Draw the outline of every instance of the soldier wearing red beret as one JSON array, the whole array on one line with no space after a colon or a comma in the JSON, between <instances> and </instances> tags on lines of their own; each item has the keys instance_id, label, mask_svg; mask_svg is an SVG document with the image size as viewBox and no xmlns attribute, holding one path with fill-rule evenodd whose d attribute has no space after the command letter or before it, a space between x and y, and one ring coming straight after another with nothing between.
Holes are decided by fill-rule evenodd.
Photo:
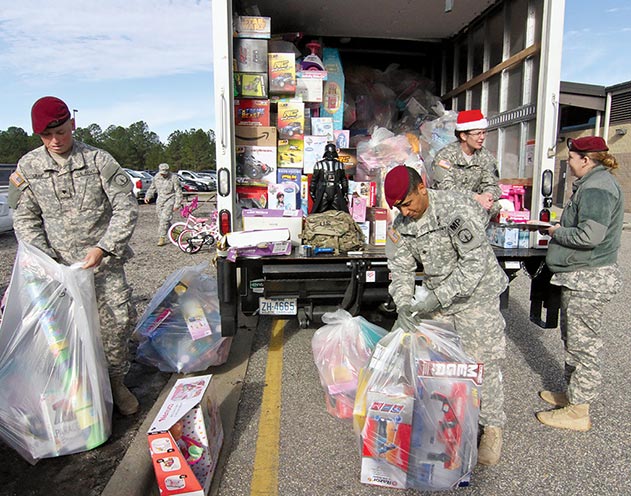
<instances>
[{"instance_id":1,"label":"soldier wearing red beret","mask_svg":"<svg viewBox=\"0 0 631 496\"><path fill-rule=\"evenodd\" d=\"M551 239L545 261L553 274L551 283L561 286L561 331L565 352L565 373L566 391L540 391L540 398L558 408L537 413L538 421L553 427L587 432L591 427L590 405L599 393L602 380L599 354L603 345L601 329L605 306L620 289L622 280L617 261L624 216L624 199L620 185L612 173L618 166L604 139L597 136L588 136L568 141L568 163L572 173L576 177L571 198L564 208L560 224L547 228Z\"/></svg>"},{"instance_id":2,"label":"soldier wearing red beret","mask_svg":"<svg viewBox=\"0 0 631 496\"><path fill-rule=\"evenodd\" d=\"M129 367L127 342L135 323L135 311L131 303L131 289L126 281L124 264L132 254L128 244L135 227L138 215L138 204L132 192L131 180L109 153L73 140L74 121L67 105L59 98L47 96L35 101L31 111L33 132L41 138L43 145L21 157L10 179L9 202L14 211L14 228L18 240L35 246L58 262L67 265L82 261L84 269L95 268L94 280L104 348L108 362L114 402L122 414L134 414L138 409L138 401L122 382Z\"/></svg>"}]
</instances>

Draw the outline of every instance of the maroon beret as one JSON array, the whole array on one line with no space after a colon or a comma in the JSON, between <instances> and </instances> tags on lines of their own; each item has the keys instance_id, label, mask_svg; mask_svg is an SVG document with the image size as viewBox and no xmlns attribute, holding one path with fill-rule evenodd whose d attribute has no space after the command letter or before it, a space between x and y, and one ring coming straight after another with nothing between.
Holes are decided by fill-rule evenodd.
<instances>
[{"instance_id":1,"label":"maroon beret","mask_svg":"<svg viewBox=\"0 0 631 496\"><path fill-rule=\"evenodd\" d=\"M587 136L576 139L568 139L568 142L567 142L569 150L582 153L595 152L608 151L609 149L605 141L602 137L596 136Z\"/></svg>"},{"instance_id":2,"label":"maroon beret","mask_svg":"<svg viewBox=\"0 0 631 496\"><path fill-rule=\"evenodd\" d=\"M409 186L409 174L406 166L402 165L398 165L389 171L385 178L384 185L384 189L386 200L391 209L397 202L404 200L408 194Z\"/></svg>"},{"instance_id":3,"label":"maroon beret","mask_svg":"<svg viewBox=\"0 0 631 496\"><path fill-rule=\"evenodd\" d=\"M70 112L66 104L58 98L51 96L45 96L36 101L31 110L32 126L35 134L41 134L45 129L59 126L66 122L71 116Z\"/></svg>"}]
</instances>

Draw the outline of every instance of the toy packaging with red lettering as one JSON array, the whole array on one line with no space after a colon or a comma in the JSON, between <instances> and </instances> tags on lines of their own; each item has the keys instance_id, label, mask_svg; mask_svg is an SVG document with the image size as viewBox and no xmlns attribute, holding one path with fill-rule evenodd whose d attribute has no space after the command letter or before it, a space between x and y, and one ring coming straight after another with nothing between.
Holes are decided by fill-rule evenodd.
<instances>
[{"instance_id":1,"label":"toy packaging with red lettering","mask_svg":"<svg viewBox=\"0 0 631 496\"><path fill-rule=\"evenodd\" d=\"M210 486L223 440L223 432L218 405L214 397L212 374L178 379L174 385L148 432L149 449L159 490L162 496L176 495L201 496L206 494Z\"/></svg>"},{"instance_id":2,"label":"toy packaging with red lettering","mask_svg":"<svg viewBox=\"0 0 631 496\"><path fill-rule=\"evenodd\" d=\"M470 476L477 461L477 441L479 406L479 388L481 384L483 366L470 358L462 351L459 338L447 325L431 321L422 321L413 333L398 328L379 341L367 366L361 370L354 407L354 428L360 438L361 454L361 483L404 489L411 488L422 490L445 490L469 484Z\"/></svg>"}]
</instances>

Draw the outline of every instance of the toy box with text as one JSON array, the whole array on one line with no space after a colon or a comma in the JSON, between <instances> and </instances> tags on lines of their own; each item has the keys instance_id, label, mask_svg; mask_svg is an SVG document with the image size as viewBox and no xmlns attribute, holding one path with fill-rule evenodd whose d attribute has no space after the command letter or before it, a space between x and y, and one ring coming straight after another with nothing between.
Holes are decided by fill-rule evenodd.
<instances>
[{"instance_id":1,"label":"toy box with text","mask_svg":"<svg viewBox=\"0 0 631 496\"><path fill-rule=\"evenodd\" d=\"M271 35L271 17L253 16L237 16L235 23L235 36L239 38L254 38L269 39Z\"/></svg>"},{"instance_id":2,"label":"toy box with text","mask_svg":"<svg viewBox=\"0 0 631 496\"><path fill-rule=\"evenodd\" d=\"M297 183L287 181L280 183L268 185L268 208L282 210L294 210L299 209L299 201L300 189Z\"/></svg>"},{"instance_id":3,"label":"toy box with text","mask_svg":"<svg viewBox=\"0 0 631 496\"><path fill-rule=\"evenodd\" d=\"M277 105L277 119L278 135L279 139L302 139L304 135L304 102L296 100L280 100Z\"/></svg>"},{"instance_id":4,"label":"toy box with text","mask_svg":"<svg viewBox=\"0 0 631 496\"><path fill-rule=\"evenodd\" d=\"M326 136L327 140L333 142L335 138L333 130L333 119L330 117L311 117L311 134L314 136Z\"/></svg>"},{"instance_id":5,"label":"toy box with text","mask_svg":"<svg viewBox=\"0 0 631 496\"><path fill-rule=\"evenodd\" d=\"M359 197L367 199L367 207L374 207L376 204L376 182L366 181L356 181L348 180L348 193L349 197Z\"/></svg>"},{"instance_id":6,"label":"toy box with text","mask_svg":"<svg viewBox=\"0 0 631 496\"><path fill-rule=\"evenodd\" d=\"M387 208L371 207L366 210L366 221L370 223L370 232L369 243L378 246L386 244L387 222Z\"/></svg>"},{"instance_id":7,"label":"toy box with text","mask_svg":"<svg viewBox=\"0 0 631 496\"><path fill-rule=\"evenodd\" d=\"M280 139L278 142L278 166L284 168L303 168L304 152L304 141L301 139Z\"/></svg>"},{"instance_id":8,"label":"toy box with text","mask_svg":"<svg viewBox=\"0 0 631 496\"><path fill-rule=\"evenodd\" d=\"M322 102L323 88L323 84L322 80L297 78L297 83L295 96L300 98L304 102L313 102L318 103Z\"/></svg>"},{"instance_id":9,"label":"toy box with text","mask_svg":"<svg viewBox=\"0 0 631 496\"><path fill-rule=\"evenodd\" d=\"M339 130L343 129L345 79L338 48L323 48L323 61L327 74L327 80L324 85L323 94L323 101L320 107L321 117L332 117L333 121L333 129Z\"/></svg>"},{"instance_id":10,"label":"toy box with text","mask_svg":"<svg viewBox=\"0 0 631 496\"><path fill-rule=\"evenodd\" d=\"M322 159L324 154L326 143L327 145L328 140L326 136L304 136L304 161L303 170L305 174L312 174L314 169L315 163Z\"/></svg>"},{"instance_id":11,"label":"toy box with text","mask_svg":"<svg viewBox=\"0 0 631 496\"><path fill-rule=\"evenodd\" d=\"M233 54L236 72L263 73L268 73L268 42L264 39L256 39L236 38L233 43Z\"/></svg>"},{"instance_id":12,"label":"toy box with text","mask_svg":"<svg viewBox=\"0 0 631 496\"><path fill-rule=\"evenodd\" d=\"M276 182L277 154L277 132L275 127L257 126L235 126L236 148L237 184L263 185Z\"/></svg>"},{"instance_id":13,"label":"toy box with text","mask_svg":"<svg viewBox=\"0 0 631 496\"><path fill-rule=\"evenodd\" d=\"M267 74L261 73L240 73L234 72L234 97L255 98L266 98L268 95L268 83Z\"/></svg>"},{"instance_id":14,"label":"toy box with text","mask_svg":"<svg viewBox=\"0 0 631 496\"><path fill-rule=\"evenodd\" d=\"M269 100L263 99L234 99L235 117L235 124L242 126L261 126L270 127L270 104Z\"/></svg>"},{"instance_id":15,"label":"toy box with text","mask_svg":"<svg viewBox=\"0 0 631 496\"><path fill-rule=\"evenodd\" d=\"M349 212L354 220L358 223L362 223L366 221L367 199L357 196L349 196Z\"/></svg>"},{"instance_id":16,"label":"toy box with text","mask_svg":"<svg viewBox=\"0 0 631 496\"><path fill-rule=\"evenodd\" d=\"M148 432L149 449L160 494L164 496L175 495L203 496L207 493L216 467L223 439L223 432L218 405L214 397L212 375L205 375L180 379L173 386Z\"/></svg>"},{"instance_id":17,"label":"toy box with text","mask_svg":"<svg viewBox=\"0 0 631 496\"><path fill-rule=\"evenodd\" d=\"M291 254L292 248L289 229L285 228L273 228L273 229L238 231L227 233L226 238L228 247L226 257L228 261L235 262L237 258L254 258L284 256Z\"/></svg>"},{"instance_id":18,"label":"toy box with text","mask_svg":"<svg viewBox=\"0 0 631 496\"><path fill-rule=\"evenodd\" d=\"M279 168L277 176L277 183L292 183L296 185L297 194L296 203L296 209L301 209L302 207L301 187L302 177L302 169L290 168Z\"/></svg>"},{"instance_id":19,"label":"toy box with text","mask_svg":"<svg viewBox=\"0 0 631 496\"><path fill-rule=\"evenodd\" d=\"M236 188L237 199L239 204L244 208L267 208L267 186L237 185Z\"/></svg>"},{"instance_id":20,"label":"toy box with text","mask_svg":"<svg viewBox=\"0 0 631 496\"><path fill-rule=\"evenodd\" d=\"M345 173L349 176L355 176L357 169L357 157L356 148L343 148L338 150L338 160L344 164Z\"/></svg>"},{"instance_id":21,"label":"toy box with text","mask_svg":"<svg viewBox=\"0 0 631 496\"><path fill-rule=\"evenodd\" d=\"M270 86L270 94L275 95L294 95L296 91L296 62L294 53L269 53L268 70Z\"/></svg>"},{"instance_id":22,"label":"toy box with text","mask_svg":"<svg viewBox=\"0 0 631 496\"><path fill-rule=\"evenodd\" d=\"M339 149L344 148L348 148L350 145L350 130L334 130L334 135L335 139L334 140L337 148Z\"/></svg>"},{"instance_id":23,"label":"toy box with text","mask_svg":"<svg viewBox=\"0 0 631 496\"><path fill-rule=\"evenodd\" d=\"M380 392L369 391L366 395L366 418L361 438L362 448L361 474L360 479L362 483L402 489L407 488L407 475L409 467L409 460L412 425L414 410L414 396L388 394Z\"/></svg>"},{"instance_id":24,"label":"toy box with text","mask_svg":"<svg viewBox=\"0 0 631 496\"><path fill-rule=\"evenodd\" d=\"M517 227L508 227L508 224L499 224L494 222L490 222L486 229L488 239L491 245L503 248L513 249L516 248L529 248L530 237L530 233L528 230Z\"/></svg>"},{"instance_id":25,"label":"toy box with text","mask_svg":"<svg viewBox=\"0 0 631 496\"><path fill-rule=\"evenodd\" d=\"M290 239L293 245L300 245L303 219L302 210L257 209L244 209L242 213L243 223L243 229L247 231L283 228L289 229L290 235Z\"/></svg>"}]
</instances>

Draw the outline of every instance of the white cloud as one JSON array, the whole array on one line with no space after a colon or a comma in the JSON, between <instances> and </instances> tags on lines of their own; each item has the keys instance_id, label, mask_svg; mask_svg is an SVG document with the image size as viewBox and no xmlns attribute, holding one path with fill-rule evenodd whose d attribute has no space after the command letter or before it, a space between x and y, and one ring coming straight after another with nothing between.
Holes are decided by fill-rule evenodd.
<instances>
[{"instance_id":1,"label":"white cloud","mask_svg":"<svg viewBox=\"0 0 631 496\"><path fill-rule=\"evenodd\" d=\"M61 78L69 76L79 80L101 80L143 78L212 70L212 33L210 0L109 0L102 2L67 0L23 0L11 2L0 11L0 44L5 45L0 53L0 67L6 67L24 80L30 77L45 78Z\"/></svg>"}]
</instances>

